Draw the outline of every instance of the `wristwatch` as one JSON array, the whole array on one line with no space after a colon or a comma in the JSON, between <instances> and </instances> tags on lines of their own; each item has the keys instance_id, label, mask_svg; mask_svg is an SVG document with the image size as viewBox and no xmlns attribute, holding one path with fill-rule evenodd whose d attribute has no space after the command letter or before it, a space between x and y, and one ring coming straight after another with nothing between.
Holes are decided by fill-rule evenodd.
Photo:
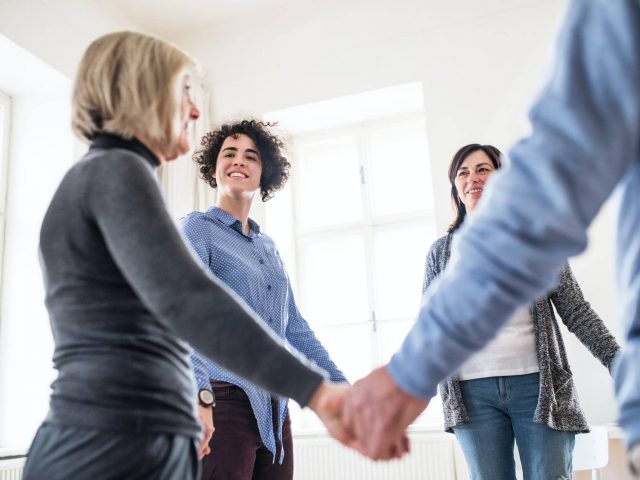
<instances>
[{"instance_id":1,"label":"wristwatch","mask_svg":"<svg viewBox=\"0 0 640 480\"><path fill-rule=\"evenodd\" d=\"M198 392L198 396L199 404L205 407L215 407L215 396L212 391L205 389L200 389Z\"/></svg>"}]
</instances>

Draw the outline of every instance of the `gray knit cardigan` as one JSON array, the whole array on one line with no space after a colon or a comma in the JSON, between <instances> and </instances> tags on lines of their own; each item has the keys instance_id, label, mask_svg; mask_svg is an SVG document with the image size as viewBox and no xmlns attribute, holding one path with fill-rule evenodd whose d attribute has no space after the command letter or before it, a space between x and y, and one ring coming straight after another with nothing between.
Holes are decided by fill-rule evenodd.
<instances>
[{"instance_id":1,"label":"gray knit cardigan","mask_svg":"<svg viewBox=\"0 0 640 480\"><path fill-rule=\"evenodd\" d=\"M585 415L578 403L577 393L573 380L560 330L552 308L552 302L563 322L604 366L609 368L620 347L603 322L584 298L580 288L568 264L562 268L558 285L547 296L535 301L530 309L533 321L540 376L540 391L534 417L535 422L548 425L551 429L576 432L589 432ZM445 431L453 432L452 427L469 421L458 380L455 376L447 378L439 386L444 411ZM423 291L443 272L450 258L452 234L447 234L434 242L427 255Z\"/></svg>"}]
</instances>

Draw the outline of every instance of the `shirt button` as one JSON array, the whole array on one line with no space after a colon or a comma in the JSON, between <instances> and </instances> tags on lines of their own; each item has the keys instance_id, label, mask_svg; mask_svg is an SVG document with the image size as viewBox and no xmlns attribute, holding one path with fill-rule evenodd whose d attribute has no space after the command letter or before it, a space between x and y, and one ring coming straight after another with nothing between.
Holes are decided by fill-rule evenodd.
<instances>
[{"instance_id":1,"label":"shirt button","mask_svg":"<svg viewBox=\"0 0 640 480\"><path fill-rule=\"evenodd\" d=\"M270 316L268 321L270 324L273 323L273 318L271 317Z\"/></svg>"},{"instance_id":2,"label":"shirt button","mask_svg":"<svg viewBox=\"0 0 640 480\"><path fill-rule=\"evenodd\" d=\"M271 290L272 286L271 288L271 285L268 285L267 288L267 290Z\"/></svg>"},{"instance_id":3,"label":"shirt button","mask_svg":"<svg viewBox=\"0 0 640 480\"><path fill-rule=\"evenodd\" d=\"M261 258L260 257L259 262L260 264L264 264L266 262Z\"/></svg>"}]
</instances>

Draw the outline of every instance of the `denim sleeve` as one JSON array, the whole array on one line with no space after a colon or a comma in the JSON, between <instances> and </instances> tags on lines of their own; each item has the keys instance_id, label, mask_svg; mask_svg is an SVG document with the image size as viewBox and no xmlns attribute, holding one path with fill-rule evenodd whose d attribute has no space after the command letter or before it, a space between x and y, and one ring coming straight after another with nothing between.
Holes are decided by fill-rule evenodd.
<instances>
[{"instance_id":1,"label":"denim sleeve","mask_svg":"<svg viewBox=\"0 0 640 480\"><path fill-rule=\"evenodd\" d=\"M556 61L549 80L530 112L531 135L514 146L510 153L511 163L494 175L493 184L485 194L477 215L462 228L455 257L442 276L425 295L416 323L389 365L392 376L405 391L420 397L434 396L438 382L450 374L472 354L487 343L517 307L527 304L553 286L566 259L584 249L587 241L586 229L616 185L627 171L638 151L640 99L640 3L630 0L573 0L558 41Z\"/></svg>"}]
</instances>

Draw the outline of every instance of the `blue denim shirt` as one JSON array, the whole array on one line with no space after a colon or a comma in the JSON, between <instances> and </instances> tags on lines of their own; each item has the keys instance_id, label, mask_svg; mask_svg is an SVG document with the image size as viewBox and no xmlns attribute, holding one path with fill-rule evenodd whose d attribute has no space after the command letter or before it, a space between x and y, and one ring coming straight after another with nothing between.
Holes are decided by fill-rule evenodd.
<instances>
[{"instance_id":1,"label":"blue denim shirt","mask_svg":"<svg viewBox=\"0 0 640 480\"><path fill-rule=\"evenodd\" d=\"M456 259L425 294L417 321L389 366L392 376L405 391L420 397L434 396L438 382L454 372L470 355L486 344L517 307L527 304L557 283L559 270L567 258L582 251L587 243L587 229L603 204L616 188L620 203L617 236L617 283L622 326L626 342L615 369L616 391L620 406L620 423L628 435L628 446L640 441L640 2L636 0L573 0L559 40L556 61L549 80L530 112L531 134L514 146L510 152L511 163L495 174L474 218L462 228Z\"/></svg>"},{"instance_id":2,"label":"blue denim shirt","mask_svg":"<svg viewBox=\"0 0 640 480\"><path fill-rule=\"evenodd\" d=\"M273 240L261 232L257 223L249 219L250 231L248 236L243 234L241 222L220 208L212 207L206 213L194 212L183 218L181 224L183 232L197 254L214 275L230 287L264 320L265 324L280 337L326 372L333 382L347 382L344 374L338 369L297 308L288 277ZM279 401L278 429L275 433L272 422L271 394L220 367L194 350L192 361L198 388L211 389L210 380L219 380L232 383L242 388L249 398L264 445L275 455L276 449L275 438L282 442L282 426L287 406L287 400ZM260 352L255 353L258 362Z\"/></svg>"}]
</instances>

